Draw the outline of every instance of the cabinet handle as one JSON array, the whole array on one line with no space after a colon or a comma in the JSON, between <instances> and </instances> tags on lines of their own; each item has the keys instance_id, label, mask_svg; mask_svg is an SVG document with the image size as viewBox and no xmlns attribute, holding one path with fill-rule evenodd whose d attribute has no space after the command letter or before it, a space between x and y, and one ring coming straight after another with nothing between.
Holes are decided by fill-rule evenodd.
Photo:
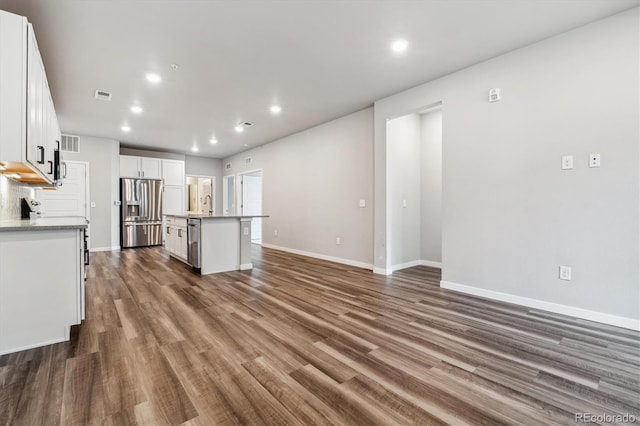
<instances>
[{"instance_id":1,"label":"cabinet handle","mask_svg":"<svg viewBox=\"0 0 640 426\"><path fill-rule=\"evenodd\" d=\"M65 179L67 178L67 165L66 163L62 163L63 169L63 173L62 178Z\"/></svg>"},{"instance_id":2,"label":"cabinet handle","mask_svg":"<svg viewBox=\"0 0 640 426\"><path fill-rule=\"evenodd\" d=\"M45 162L44 158L45 156L44 147L42 146L37 146L38 151L39 149L39 154L40 158L37 161L38 164L44 164Z\"/></svg>"},{"instance_id":3,"label":"cabinet handle","mask_svg":"<svg viewBox=\"0 0 640 426\"><path fill-rule=\"evenodd\" d=\"M178 237L181 238L182 238L182 229L178 229Z\"/></svg>"},{"instance_id":4,"label":"cabinet handle","mask_svg":"<svg viewBox=\"0 0 640 426\"><path fill-rule=\"evenodd\" d=\"M53 174L53 161L48 161L49 167L49 171L46 173L50 174Z\"/></svg>"},{"instance_id":5,"label":"cabinet handle","mask_svg":"<svg viewBox=\"0 0 640 426\"><path fill-rule=\"evenodd\" d=\"M59 151L60 149L60 141L56 140L57 148L55 149Z\"/></svg>"},{"instance_id":6,"label":"cabinet handle","mask_svg":"<svg viewBox=\"0 0 640 426\"><path fill-rule=\"evenodd\" d=\"M141 174L142 172L142 177L144 177L144 173L146 172L142 171Z\"/></svg>"},{"instance_id":7,"label":"cabinet handle","mask_svg":"<svg viewBox=\"0 0 640 426\"><path fill-rule=\"evenodd\" d=\"M166 231L167 234L171 234L170 233L171 228L167 226Z\"/></svg>"}]
</instances>

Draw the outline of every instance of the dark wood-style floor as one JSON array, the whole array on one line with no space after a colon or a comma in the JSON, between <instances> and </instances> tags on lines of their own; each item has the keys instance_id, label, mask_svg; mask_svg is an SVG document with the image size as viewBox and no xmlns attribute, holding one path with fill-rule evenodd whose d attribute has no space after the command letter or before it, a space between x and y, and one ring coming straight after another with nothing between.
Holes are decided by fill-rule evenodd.
<instances>
[{"instance_id":1,"label":"dark wood-style floor","mask_svg":"<svg viewBox=\"0 0 640 426\"><path fill-rule=\"evenodd\" d=\"M158 247L93 254L87 284L87 320L73 331L72 341L0 357L0 424L30 425L79 424L176 424L203 425L246 424L386 424L573 424L576 413L640 415L640 336L637 332L476 298L438 288L439 270L425 267L410 268L388 277L374 275L369 271L256 247L254 270L200 277Z\"/></svg>"}]
</instances>

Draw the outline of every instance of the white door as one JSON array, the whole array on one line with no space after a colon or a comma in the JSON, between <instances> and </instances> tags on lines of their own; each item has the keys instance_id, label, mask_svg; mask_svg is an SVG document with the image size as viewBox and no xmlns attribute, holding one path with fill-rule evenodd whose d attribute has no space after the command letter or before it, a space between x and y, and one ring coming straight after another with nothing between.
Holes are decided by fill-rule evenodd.
<instances>
[{"instance_id":1,"label":"white door","mask_svg":"<svg viewBox=\"0 0 640 426\"><path fill-rule=\"evenodd\" d=\"M242 215L262 215L262 172L259 171L243 175L241 177L242 199L241 206ZM254 218L252 221L252 226L251 239L252 243L260 244L262 235L262 218Z\"/></svg>"},{"instance_id":2,"label":"white door","mask_svg":"<svg viewBox=\"0 0 640 426\"><path fill-rule=\"evenodd\" d=\"M48 217L71 216L79 216L88 217L87 194L88 185L87 187L88 163L74 162L67 161L66 164L67 173L62 185L55 190L37 190L35 195L37 200L41 203L40 209L42 216Z\"/></svg>"}]
</instances>

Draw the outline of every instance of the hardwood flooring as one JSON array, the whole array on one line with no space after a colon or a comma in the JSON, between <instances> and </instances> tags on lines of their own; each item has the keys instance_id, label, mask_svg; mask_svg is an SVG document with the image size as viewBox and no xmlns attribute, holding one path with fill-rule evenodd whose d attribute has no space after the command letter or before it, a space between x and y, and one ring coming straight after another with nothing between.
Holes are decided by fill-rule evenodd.
<instances>
[{"instance_id":1,"label":"hardwood flooring","mask_svg":"<svg viewBox=\"0 0 640 426\"><path fill-rule=\"evenodd\" d=\"M425 424L574 424L576 413L632 415L640 419L640 333L465 295L439 288L439 269L414 267L385 278L365 270L256 247L253 271L198 276L158 247L92 254L87 285L87 320L73 329L71 342L0 356L0 424L24 425L89 424L117 425L336 424L362 425Z\"/></svg>"}]
</instances>

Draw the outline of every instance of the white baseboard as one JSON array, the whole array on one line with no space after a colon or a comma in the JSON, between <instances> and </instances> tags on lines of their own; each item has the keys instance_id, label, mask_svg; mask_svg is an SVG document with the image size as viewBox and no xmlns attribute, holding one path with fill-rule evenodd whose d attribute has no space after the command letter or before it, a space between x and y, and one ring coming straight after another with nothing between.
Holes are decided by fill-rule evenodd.
<instances>
[{"instance_id":1,"label":"white baseboard","mask_svg":"<svg viewBox=\"0 0 640 426\"><path fill-rule=\"evenodd\" d=\"M442 268L442 263L433 261L423 260L416 260L408 262L391 266L391 271L395 271L407 268L418 266L425 266L438 268Z\"/></svg>"},{"instance_id":2,"label":"white baseboard","mask_svg":"<svg viewBox=\"0 0 640 426\"><path fill-rule=\"evenodd\" d=\"M300 255L343 264L347 265L371 270L373 269L373 265L367 263L340 258L306 251L284 247L268 244L263 242L262 247L291 253Z\"/></svg>"},{"instance_id":3,"label":"white baseboard","mask_svg":"<svg viewBox=\"0 0 640 426\"><path fill-rule=\"evenodd\" d=\"M110 251L119 250L120 248L120 246L116 246L112 247L106 246L108 247L100 247L90 248L89 252L99 252Z\"/></svg>"},{"instance_id":4,"label":"white baseboard","mask_svg":"<svg viewBox=\"0 0 640 426\"><path fill-rule=\"evenodd\" d=\"M640 331L640 320L608 314L590 310L524 297L466 285L445 281L441 281L439 285L443 288L495 300L501 301L569 316L634 330Z\"/></svg>"},{"instance_id":5,"label":"white baseboard","mask_svg":"<svg viewBox=\"0 0 640 426\"><path fill-rule=\"evenodd\" d=\"M240 264L240 270L248 270L253 268L253 264L251 263L247 263L245 264Z\"/></svg>"},{"instance_id":6,"label":"white baseboard","mask_svg":"<svg viewBox=\"0 0 640 426\"><path fill-rule=\"evenodd\" d=\"M62 337L60 338L54 339L37 343L19 347L4 350L0 350L0 356L11 353L18 352L39 347L44 346L55 344L67 341L69 340L69 337ZM66 335L66 330L65 333Z\"/></svg>"},{"instance_id":7,"label":"white baseboard","mask_svg":"<svg viewBox=\"0 0 640 426\"><path fill-rule=\"evenodd\" d=\"M382 268L375 267L374 266L373 271L375 274L386 275L391 275L393 271L392 269Z\"/></svg>"}]
</instances>

